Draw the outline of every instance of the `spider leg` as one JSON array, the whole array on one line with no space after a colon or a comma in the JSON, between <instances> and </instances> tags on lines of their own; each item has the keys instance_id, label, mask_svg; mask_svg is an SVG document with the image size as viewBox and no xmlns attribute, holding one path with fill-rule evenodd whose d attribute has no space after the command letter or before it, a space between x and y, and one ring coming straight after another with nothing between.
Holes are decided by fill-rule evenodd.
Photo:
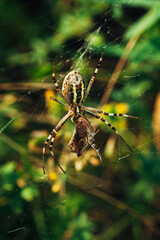
<instances>
[{"instance_id":1,"label":"spider leg","mask_svg":"<svg viewBox=\"0 0 160 240\"><path fill-rule=\"evenodd\" d=\"M93 116L98 119L99 119L107 125L109 126L107 127L110 127L120 138L126 145L131 152L133 153L133 150L131 148L121 136L117 130L116 130L114 126L113 126L107 121L103 118L96 114L88 110L84 110L85 112Z\"/></svg>"},{"instance_id":2,"label":"spider leg","mask_svg":"<svg viewBox=\"0 0 160 240\"><path fill-rule=\"evenodd\" d=\"M45 175L45 165L44 167L45 163L44 157L46 148L49 142L52 137L51 133L46 140L43 146L43 172Z\"/></svg>"},{"instance_id":3,"label":"spider leg","mask_svg":"<svg viewBox=\"0 0 160 240\"><path fill-rule=\"evenodd\" d=\"M51 132L44 144L43 149L43 171L45 175L44 159L45 151L47 146L50 140L50 144L49 149L53 157L54 157L54 155L52 151L52 147L56 136L58 132L59 132L61 128L70 116L73 114L72 111L69 111L61 120ZM64 172L60 166L57 162L56 160L56 162L63 172Z\"/></svg>"},{"instance_id":4,"label":"spider leg","mask_svg":"<svg viewBox=\"0 0 160 240\"><path fill-rule=\"evenodd\" d=\"M53 157L54 158L54 154L52 149L54 141L54 139L52 136L50 143L49 150L51 154ZM62 171L62 172L66 174L66 173L62 167L60 165L57 160L54 159L55 163L56 161L56 163Z\"/></svg>"},{"instance_id":5,"label":"spider leg","mask_svg":"<svg viewBox=\"0 0 160 240\"><path fill-rule=\"evenodd\" d=\"M57 81L55 75L55 69L56 61L53 66L52 79L55 85L57 91L65 102L69 104L69 102L68 101L62 93L60 89Z\"/></svg>"},{"instance_id":6,"label":"spider leg","mask_svg":"<svg viewBox=\"0 0 160 240\"><path fill-rule=\"evenodd\" d=\"M124 114L120 113L108 113L104 111L97 109L89 107L84 106L83 108L85 111L85 109L96 113L103 114L107 116L113 116L120 117L133 118L143 120L145 119L138 117Z\"/></svg>"},{"instance_id":7,"label":"spider leg","mask_svg":"<svg viewBox=\"0 0 160 240\"><path fill-rule=\"evenodd\" d=\"M64 103L51 96L50 99L55 101L60 104L68 108L70 106L68 106Z\"/></svg>"},{"instance_id":8,"label":"spider leg","mask_svg":"<svg viewBox=\"0 0 160 240\"><path fill-rule=\"evenodd\" d=\"M85 96L83 102L84 102L87 97L89 93L93 83L98 72L100 66L102 62L103 55L104 51L103 47L102 50L101 56L98 62L97 66L93 75L89 83Z\"/></svg>"}]
</instances>

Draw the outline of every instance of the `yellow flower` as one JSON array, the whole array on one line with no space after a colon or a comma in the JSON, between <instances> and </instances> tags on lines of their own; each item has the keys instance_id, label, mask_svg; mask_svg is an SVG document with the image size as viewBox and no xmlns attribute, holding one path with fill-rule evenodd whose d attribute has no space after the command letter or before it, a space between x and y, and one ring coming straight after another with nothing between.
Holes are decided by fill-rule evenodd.
<instances>
[{"instance_id":1,"label":"yellow flower","mask_svg":"<svg viewBox=\"0 0 160 240\"><path fill-rule=\"evenodd\" d=\"M119 103L117 104L116 104L115 108L115 112L119 113L123 113L124 114L128 112L129 108L128 104L124 103Z\"/></svg>"},{"instance_id":2,"label":"yellow flower","mask_svg":"<svg viewBox=\"0 0 160 240\"><path fill-rule=\"evenodd\" d=\"M47 109L50 111L53 111L53 108L55 107L55 103L56 105L57 103L51 100L50 97L53 96L51 97L56 97L54 91L52 90L46 90L45 93L45 97Z\"/></svg>"},{"instance_id":3,"label":"yellow flower","mask_svg":"<svg viewBox=\"0 0 160 240\"><path fill-rule=\"evenodd\" d=\"M109 113L110 112L112 112L113 106L112 102L111 104L105 104L101 109L101 110Z\"/></svg>"},{"instance_id":4,"label":"yellow flower","mask_svg":"<svg viewBox=\"0 0 160 240\"><path fill-rule=\"evenodd\" d=\"M5 104L8 105L10 105L17 101L17 99L14 95L8 94L9 95L5 95L4 99L3 99Z\"/></svg>"},{"instance_id":5,"label":"yellow flower","mask_svg":"<svg viewBox=\"0 0 160 240\"><path fill-rule=\"evenodd\" d=\"M49 174L49 178L52 182L53 181L57 180L57 174L53 171L52 170Z\"/></svg>"},{"instance_id":6,"label":"yellow flower","mask_svg":"<svg viewBox=\"0 0 160 240\"><path fill-rule=\"evenodd\" d=\"M60 191L62 186L61 182L60 181L56 181L52 186L51 191L52 189L52 192L56 193Z\"/></svg>"}]
</instances>

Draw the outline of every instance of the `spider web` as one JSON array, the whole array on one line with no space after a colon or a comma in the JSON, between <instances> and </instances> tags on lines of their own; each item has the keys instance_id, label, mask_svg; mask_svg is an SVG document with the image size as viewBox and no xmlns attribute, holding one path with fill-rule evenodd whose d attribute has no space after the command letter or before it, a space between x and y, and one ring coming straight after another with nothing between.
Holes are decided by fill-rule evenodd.
<instances>
[{"instance_id":1,"label":"spider web","mask_svg":"<svg viewBox=\"0 0 160 240\"><path fill-rule=\"evenodd\" d=\"M73 161L71 161L72 168L66 169L67 176L63 176L56 168L56 173L60 175L59 181L61 184L62 189L56 193L54 193L53 187L57 179L57 174L54 179L54 175L53 171L44 176L42 169L41 153L39 151L43 146L41 140L37 153L30 153L30 146L35 144L34 141L30 142L30 138L34 139L42 131L46 137L66 112L64 108L55 107L54 109L47 105L44 93L48 88L52 90L53 85L50 74L37 78L36 82L24 83L26 81L18 78L19 70L14 70L10 78L9 92L6 92L6 84L2 85L3 91L1 99L9 98L5 101L10 101L12 106L5 115L4 110L5 121L1 123L0 131L2 144L3 148L6 144L6 151L8 151L8 159L4 158L5 154L3 153L2 157L1 184L4 185L1 201L1 206L3 210L0 215L2 221L8 226L2 230L2 239L27 239L28 235L35 239L50 239L55 236L55 229L48 228L47 221L50 227L53 215L56 222L56 214L50 215L50 209L59 209L63 211L72 206L74 210L78 201L80 208L87 198L91 202L97 197L113 207L132 216L145 225L145 221L135 208L128 202L125 204L116 198L121 195L117 189L118 184L113 192L109 187L117 183L118 174L125 174L127 179L127 174L124 165L127 165L129 169L137 169L135 164L143 164L136 161L137 155L143 159L147 155L146 159L153 159L157 157L157 150L154 144L159 137L153 137L151 132L152 124L149 118L145 119L145 123L139 120L111 118L105 118L114 125L120 134L133 149L131 154L125 145L107 125L100 123L96 120L87 116L92 125L99 130L96 136L94 144L91 144L96 155L93 159L98 159L100 164L93 165L85 160L93 156L88 154L89 148L82 157L81 160L85 159L83 168L79 162L76 165L82 167L81 171L75 171L75 167ZM78 38L62 45L58 55L49 57L48 60L51 64L56 58L56 77L60 87L66 74L70 71L76 69L82 73L88 85L90 79L93 74L100 56L102 47L106 53L103 59L102 65L94 82L87 100L84 105L86 106L99 108L103 105L108 109L115 111L119 106L129 108L129 114L144 117L139 110L145 105L150 105L154 100L150 97L146 97L146 92L151 85L148 81L144 88L140 87L134 95L133 101L129 89L141 79L141 70L137 73L120 64L120 76L116 78L113 74L118 63L122 63L122 53L121 48L125 45L122 35L122 30L112 24L113 13L110 9L103 12L98 20L94 22L92 29L82 38ZM65 156L66 154L75 161L75 154L69 152L67 135L63 135L63 131L69 132L69 137L74 129L69 119L65 128L61 130L54 142L53 149L59 149L61 153L56 153L55 157L61 154L60 163L65 164ZM124 221L124 225L121 231L127 227L129 223L127 216L124 220L121 213L117 218L112 217L115 221L120 218ZM53 168L52 158L46 154L47 168ZM24 169L29 169L29 176L23 178L23 173L28 174L21 170L22 165ZM23 141L21 146L20 140L23 132L28 136ZM122 181L120 188L128 189L128 184ZM83 219L83 212L79 211L79 216L89 224L89 220ZM15 151L14 155L16 159L10 159L10 152ZM19 79L19 85L13 84L15 78ZM43 17L36 20L43 24ZM29 20L30 24L35 20L32 16ZM102 100L108 93L108 101ZM33 229L30 229L29 221L33 223ZM96 47L96 41L100 41L99 48ZM13 178L14 185L11 184L10 176ZM102 41L100 36L105 34L105 38ZM31 2L25 4L26 8L30 6ZM51 119L51 109L55 118ZM47 206L44 212L40 207ZM17 170L17 176L11 172ZM51 23L48 23L48 28L52 28ZM142 138L141 133L142 131L146 136ZM75 195L81 190L81 195ZM22 154L23 164L20 162ZM33 170L37 171L35 177ZM128 90L128 95L123 93ZM9 165L4 165L7 160ZM155 227L154 233L158 234ZM35 168L31 169L32 163ZM120 52L116 55L114 51ZM59 115L55 116L54 111ZM15 114L16 109L18 109L17 114ZM149 147L153 151L148 151ZM5 174L9 177L5 179ZM74 197L69 197L72 193ZM64 218L64 213L60 216ZM70 219L71 225L74 223ZM105 203L99 203L103 206ZM40 125L40 129L36 128ZM61 142L65 142L62 146Z\"/></svg>"}]
</instances>

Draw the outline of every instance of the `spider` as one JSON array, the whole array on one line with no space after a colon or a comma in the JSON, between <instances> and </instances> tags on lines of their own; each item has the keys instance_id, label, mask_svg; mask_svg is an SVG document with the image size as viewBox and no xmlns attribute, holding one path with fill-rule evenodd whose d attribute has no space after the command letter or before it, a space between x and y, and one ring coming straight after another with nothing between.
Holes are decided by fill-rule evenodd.
<instances>
[{"instance_id":1,"label":"spider","mask_svg":"<svg viewBox=\"0 0 160 240\"><path fill-rule=\"evenodd\" d=\"M142 118L124 114L120 113L109 113L90 107L84 106L83 104L87 97L90 91L95 79L102 61L104 51L102 48L102 52L96 68L87 88L86 87L85 81L83 77L79 71L75 70L71 71L66 75L62 84L62 92L60 89L57 81L55 75L55 62L53 68L52 77L55 87L61 98L66 102L64 103L51 96L50 99L68 108L68 113L63 117L52 131L46 140L43 147L43 170L45 175L44 162L44 158L46 147L50 141L49 150L53 158L54 156L52 149L55 138L57 134L68 119L71 118L71 121L75 124L77 124L77 127L69 143L72 152L77 153L77 156L80 156L85 147L86 142L85 139L88 135L90 131L93 138L95 134L93 132L92 127L87 119L83 117L83 113L86 113L102 121L115 132L126 145L131 152L133 152L131 148L127 143L121 136L114 126L113 126L106 120L98 115L101 114L108 116L113 116L130 118L143 119ZM56 160L57 164L64 173L65 172ZM81 141L81 146L77 144Z\"/></svg>"}]
</instances>

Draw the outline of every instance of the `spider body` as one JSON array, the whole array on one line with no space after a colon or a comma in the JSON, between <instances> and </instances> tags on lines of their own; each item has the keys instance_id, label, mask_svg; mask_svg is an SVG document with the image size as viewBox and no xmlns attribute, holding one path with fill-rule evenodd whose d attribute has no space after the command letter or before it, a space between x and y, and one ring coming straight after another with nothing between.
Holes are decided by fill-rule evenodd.
<instances>
[{"instance_id":1,"label":"spider body","mask_svg":"<svg viewBox=\"0 0 160 240\"><path fill-rule=\"evenodd\" d=\"M49 149L52 156L54 157L54 154L52 150L53 144L56 136L58 132L67 120L71 118L72 123L77 124L74 132L69 144L71 151L77 153L77 156L80 156L89 144L92 145L93 140L96 133L94 132L92 127L90 123L82 114L86 113L102 121L116 133L119 137L124 142L131 152L133 152L131 148L121 136L117 130L106 120L98 115L101 114L108 116L124 117L141 119L141 118L119 113L107 113L103 111L93 108L84 106L83 104L89 93L93 83L97 74L102 61L103 53L103 48L102 52L96 68L87 88L86 90L85 80L82 75L76 70L69 72L66 76L63 82L62 87L62 92L60 89L55 77L55 65L54 63L52 77L56 89L62 98L66 103L66 104L60 101L55 98L51 97L51 99L63 105L68 108L68 112L60 121L52 131L46 140L43 147L43 169L45 174L44 165L44 157L46 148L49 143ZM65 174L65 172L56 160L55 160L60 168ZM76 119L76 121L73 120Z\"/></svg>"},{"instance_id":2,"label":"spider body","mask_svg":"<svg viewBox=\"0 0 160 240\"><path fill-rule=\"evenodd\" d=\"M78 106L79 105L83 102L86 90L85 83L85 81L83 77L78 71L74 70L74 71L69 72L66 76L63 82L62 87L62 93L65 98L66 98L70 105L74 106Z\"/></svg>"}]
</instances>

